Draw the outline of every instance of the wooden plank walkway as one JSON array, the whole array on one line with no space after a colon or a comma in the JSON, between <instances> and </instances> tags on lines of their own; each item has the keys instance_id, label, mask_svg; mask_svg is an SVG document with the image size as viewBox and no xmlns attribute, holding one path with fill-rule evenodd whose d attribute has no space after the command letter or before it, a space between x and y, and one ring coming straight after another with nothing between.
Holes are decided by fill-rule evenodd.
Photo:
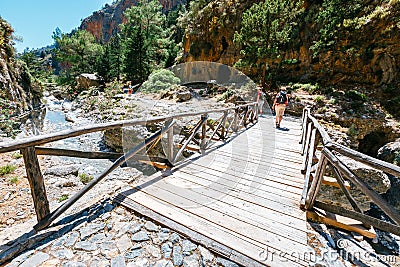
<instances>
[{"instance_id":1,"label":"wooden plank walkway","mask_svg":"<svg viewBox=\"0 0 400 267\"><path fill-rule=\"evenodd\" d=\"M175 167L170 175L166 176L159 173L144 178L134 184L132 188L123 190L116 198L121 204L176 230L220 254L244 266L308 266L306 254L311 252L307 245L306 214L298 208L303 186L303 176L300 172L301 165L300 146L301 125L299 121L285 120L282 124L287 130L276 130L272 117L260 118L259 123L237 134L229 141L224 144L220 143L201 157L194 157L180 166Z\"/></svg>"}]
</instances>

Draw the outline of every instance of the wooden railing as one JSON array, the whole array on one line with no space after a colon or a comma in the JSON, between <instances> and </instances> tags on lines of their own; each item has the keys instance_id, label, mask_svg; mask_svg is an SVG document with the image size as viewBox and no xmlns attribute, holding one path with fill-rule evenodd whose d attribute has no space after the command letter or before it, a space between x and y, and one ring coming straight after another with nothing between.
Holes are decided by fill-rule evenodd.
<instances>
[{"instance_id":1,"label":"wooden railing","mask_svg":"<svg viewBox=\"0 0 400 267\"><path fill-rule=\"evenodd\" d=\"M366 226L372 226L385 231L398 235L400 234L400 213L390 205L375 191L352 171L340 158L346 157L399 178L400 176L400 167L374 158L348 148L333 141L331 139L325 130L311 114L309 108L303 109L302 124L302 139L301 137L303 161L302 171L305 175L304 187L300 203L301 208L311 210L315 207L332 213L354 219L360 221ZM354 210L347 209L327 203L316 200L318 194L320 190L321 184L325 183L327 166L330 166L336 180L336 184L342 191ZM345 182L350 182L360 190L390 218L393 222L384 221L364 214L356 200L351 194Z\"/></svg>"},{"instance_id":2,"label":"wooden railing","mask_svg":"<svg viewBox=\"0 0 400 267\"><path fill-rule=\"evenodd\" d=\"M92 125L44 135L40 135L17 141L0 143L0 153L20 150L23 156L28 180L31 188L31 192L38 222L33 228L38 231L48 226L87 192L114 170L131 159L140 160L144 158L137 153L145 150L148 154L166 134L167 143L165 157L150 158L161 163L149 162L154 166L163 166L167 168L173 166L184 159L181 154L188 149L203 152L210 147L211 141L224 140L228 139L231 134L258 121L258 111L257 102L238 105L234 107L159 117L143 120L128 120L111 122ZM54 211L50 212L49 203L47 197L43 178L37 156L42 155L65 156L83 158L115 159L114 163ZM125 153L93 152L47 147L37 147L44 144L89 133L97 132L112 129L139 125L143 126L156 123L164 123L163 127L155 133ZM179 118L197 117L201 116L196 125L189 130L180 133L181 138L180 142L174 142L174 126ZM210 114L219 114L216 119L209 119Z\"/></svg>"}]
</instances>

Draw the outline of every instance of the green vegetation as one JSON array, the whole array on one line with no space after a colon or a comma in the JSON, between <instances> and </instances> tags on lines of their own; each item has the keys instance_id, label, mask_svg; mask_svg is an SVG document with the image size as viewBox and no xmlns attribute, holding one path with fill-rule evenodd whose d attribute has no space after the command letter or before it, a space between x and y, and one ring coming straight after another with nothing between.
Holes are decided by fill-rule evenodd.
<instances>
[{"instance_id":1,"label":"green vegetation","mask_svg":"<svg viewBox=\"0 0 400 267\"><path fill-rule=\"evenodd\" d=\"M17 176L13 176L9 179L9 183L13 184L17 184L19 180L19 177Z\"/></svg>"},{"instance_id":2,"label":"green vegetation","mask_svg":"<svg viewBox=\"0 0 400 267\"><path fill-rule=\"evenodd\" d=\"M394 159L393 164L400 166L400 151L395 151L395 155Z\"/></svg>"},{"instance_id":3,"label":"green vegetation","mask_svg":"<svg viewBox=\"0 0 400 267\"><path fill-rule=\"evenodd\" d=\"M55 59L59 62L62 67L59 76L59 83L73 84L76 76L82 73L91 73L96 72L96 66L97 58L102 55L103 47L97 43L94 36L90 33L84 30L78 30L70 34L62 33L58 27L52 35L56 45L55 54Z\"/></svg>"},{"instance_id":4,"label":"green vegetation","mask_svg":"<svg viewBox=\"0 0 400 267\"><path fill-rule=\"evenodd\" d=\"M292 84L291 86L294 91L299 90L299 89L310 93L313 94L319 92L321 89L319 84L315 84L305 83L306 84L300 83L294 83L296 84Z\"/></svg>"},{"instance_id":5,"label":"green vegetation","mask_svg":"<svg viewBox=\"0 0 400 267\"><path fill-rule=\"evenodd\" d=\"M14 172L17 168L17 167L11 164L6 164L8 165L1 166L0 169L0 176L3 176L10 173Z\"/></svg>"},{"instance_id":6,"label":"green vegetation","mask_svg":"<svg viewBox=\"0 0 400 267\"><path fill-rule=\"evenodd\" d=\"M58 198L58 202L62 202L68 199L69 197L69 195L67 194L63 194Z\"/></svg>"},{"instance_id":7,"label":"green vegetation","mask_svg":"<svg viewBox=\"0 0 400 267\"><path fill-rule=\"evenodd\" d=\"M22 155L18 152L14 152L12 155L12 156L14 159L18 159L22 157Z\"/></svg>"},{"instance_id":8,"label":"green vegetation","mask_svg":"<svg viewBox=\"0 0 400 267\"><path fill-rule=\"evenodd\" d=\"M261 64L262 74L261 78L263 87L265 87L266 72L268 68L268 62L275 59L279 59L286 52L282 48L296 38L299 17L304 10L302 9L303 1L279 0L281 1L265 0L265 1L254 5L243 14L242 21L242 26L239 32L235 33L234 42L242 47L241 53L242 59L235 65L239 67L250 66L256 66Z\"/></svg>"},{"instance_id":9,"label":"green vegetation","mask_svg":"<svg viewBox=\"0 0 400 267\"><path fill-rule=\"evenodd\" d=\"M358 130L357 127L353 124L348 128L347 135L350 136L355 136L358 134Z\"/></svg>"},{"instance_id":10,"label":"green vegetation","mask_svg":"<svg viewBox=\"0 0 400 267\"><path fill-rule=\"evenodd\" d=\"M142 91L147 92L158 92L162 90L168 90L171 86L180 84L180 79L174 75L175 74L171 71L166 69L162 69L160 70L154 71L149 77L147 81L143 83L142 87Z\"/></svg>"},{"instance_id":11,"label":"green vegetation","mask_svg":"<svg viewBox=\"0 0 400 267\"><path fill-rule=\"evenodd\" d=\"M325 101L325 97L320 95L318 96L317 96L312 100L317 104L323 104Z\"/></svg>"},{"instance_id":12,"label":"green vegetation","mask_svg":"<svg viewBox=\"0 0 400 267\"><path fill-rule=\"evenodd\" d=\"M171 40L169 38L170 30L164 28L166 24L166 17L162 12L162 5L156 0L150 1L139 1L138 5L127 9L124 14L127 21L125 24L121 24L122 33L123 37L122 44L123 65L122 69L124 74L126 75L126 79L130 81L134 84L144 82L152 71L158 68L165 67L165 63L168 57L168 47L170 47Z\"/></svg>"},{"instance_id":13,"label":"green vegetation","mask_svg":"<svg viewBox=\"0 0 400 267\"><path fill-rule=\"evenodd\" d=\"M86 184L93 180L95 178L91 175L85 174L86 173L81 173L80 175L79 173L79 178L82 183L85 184Z\"/></svg>"}]
</instances>

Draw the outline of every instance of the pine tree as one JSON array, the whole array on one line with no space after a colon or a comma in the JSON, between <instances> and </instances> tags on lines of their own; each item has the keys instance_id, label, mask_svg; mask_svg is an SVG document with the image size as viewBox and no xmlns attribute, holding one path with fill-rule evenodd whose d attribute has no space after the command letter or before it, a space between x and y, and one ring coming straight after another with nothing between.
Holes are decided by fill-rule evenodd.
<instances>
[{"instance_id":1,"label":"pine tree","mask_svg":"<svg viewBox=\"0 0 400 267\"><path fill-rule=\"evenodd\" d=\"M141 83L145 81L150 73L155 69L161 68L165 66L165 62L168 55L168 47L170 43L169 37L169 30L165 28L166 17L162 12L162 7L157 0L150 1L144 0L139 2L137 6L134 6L126 10L124 14L127 20L126 24L121 24L123 37L122 41L123 61L122 69L127 79L135 83Z\"/></svg>"},{"instance_id":2,"label":"pine tree","mask_svg":"<svg viewBox=\"0 0 400 267\"><path fill-rule=\"evenodd\" d=\"M277 1L271 0L265 0L265 1L254 5L243 14L242 21L242 26L240 32L235 33L234 41L242 47L241 54L243 56L238 65L251 66L257 66L261 65L262 73L262 84L265 88L265 78L268 65L268 61L279 59L281 48L292 40L295 27L296 27L299 14L303 11L302 7L303 1L281 0Z\"/></svg>"}]
</instances>

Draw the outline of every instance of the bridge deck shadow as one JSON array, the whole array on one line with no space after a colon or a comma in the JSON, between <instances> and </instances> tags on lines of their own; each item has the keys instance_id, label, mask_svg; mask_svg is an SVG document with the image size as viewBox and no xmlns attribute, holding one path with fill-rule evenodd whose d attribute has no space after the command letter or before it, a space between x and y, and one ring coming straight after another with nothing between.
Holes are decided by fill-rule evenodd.
<instances>
[{"instance_id":1,"label":"bridge deck shadow","mask_svg":"<svg viewBox=\"0 0 400 267\"><path fill-rule=\"evenodd\" d=\"M208 248L244 266L308 266L306 258L310 251L307 245L307 229L305 212L299 209L299 203L303 187L304 179L300 171L302 161L299 142L301 133L301 123L295 120L282 122L287 131L275 129L273 118L269 116L260 117L259 123L235 136L232 140L223 144L215 143L215 147L200 157L192 157L184 163L173 168L169 174L158 173L135 182L132 187L122 190L116 197L117 202L185 235Z\"/></svg>"}]
</instances>

